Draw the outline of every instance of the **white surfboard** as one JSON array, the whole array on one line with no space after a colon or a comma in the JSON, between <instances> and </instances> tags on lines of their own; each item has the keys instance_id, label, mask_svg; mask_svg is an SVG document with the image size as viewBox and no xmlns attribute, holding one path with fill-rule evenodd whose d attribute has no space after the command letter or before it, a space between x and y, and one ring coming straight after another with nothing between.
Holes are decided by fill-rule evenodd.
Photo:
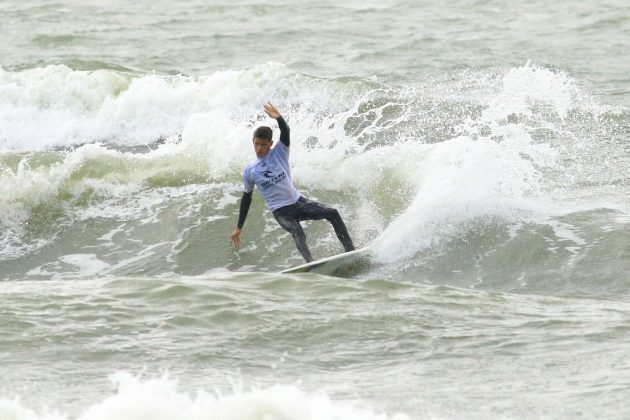
<instances>
[{"instance_id":1,"label":"white surfboard","mask_svg":"<svg viewBox=\"0 0 630 420\"><path fill-rule=\"evenodd\" d=\"M374 252L366 247L360 249L328 257L281 271L281 273L303 273L308 272L329 275L351 276L366 268L374 258Z\"/></svg>"}]
</instances>

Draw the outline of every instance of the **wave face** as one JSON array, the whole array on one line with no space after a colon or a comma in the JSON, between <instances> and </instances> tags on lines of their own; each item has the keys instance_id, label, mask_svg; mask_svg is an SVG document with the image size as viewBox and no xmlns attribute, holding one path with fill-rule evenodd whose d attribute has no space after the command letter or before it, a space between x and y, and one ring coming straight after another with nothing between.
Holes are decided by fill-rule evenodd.
<instances>
[{"instance_id":1,"label":"wave face","mask_svg":"<svg viewBox=\"0 0 630 420\"><path fill-rule=\"evenodd\" d=\"M158 1L1 0L0 5L0 329L0 419L215 419L246 420L627 418L630 331L628 306L630 261L630 86L627 49L630 17L627 0L528 2L395 0L297 1ZM256 126L270 125L278 139L278 126L261 111L266 99L278 106L291 127L291 174L300 193L338 208L357 246L371 246L378 259L352 278L279 274L280 270L303 263L290 236L279 227L256 192L237 252L227 242L237 222L244 166L254 157L251 137ZM328 222L303 223L315 259L343 251Z\"/></svg>"},{"instance_id":2,"label":"wave face","mask_svg":"<svg viewBox=\"0 0 630 420\"><path fill-rule=\"evenodd\" d=\"M363 78L323 79L296 72L282 65L270 63L239 71L220 71L204 77L133 75L110 70L76 71L61 65L1 74L2 105L0 176L3 192L0 204L2 274L10 279L47 278L70 271L79 275L114 275L167 273L198 274L219 267L243 270L274 270L298 263L300 259L287 235L277 227L258 196L248 220L245 249L236 254L224 246L237 216L243 165L253 157L249 139L255 126L268 123L259 110L265 98L277 104L291 124L293 177L302 194L339 206L358 245L373 244L383 264L373 275L487 289L541 293L613 295L626 292L619 280L630 267L617 253L628 245L628 155L623 136L628 127L628 111L598 103L567 73L531 64L492 72L458 71L420 85L387 85ZM314 222L307 228L314 254L320 257L341 251L327 226Z\"/></svg>"}]
</instances>

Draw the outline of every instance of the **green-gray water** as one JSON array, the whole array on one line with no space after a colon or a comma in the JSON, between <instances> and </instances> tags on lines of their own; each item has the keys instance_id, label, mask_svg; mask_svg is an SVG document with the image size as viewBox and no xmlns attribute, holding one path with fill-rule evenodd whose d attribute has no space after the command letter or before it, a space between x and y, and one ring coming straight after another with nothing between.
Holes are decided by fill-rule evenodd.
<instances>
[{"instance_id":1,"label":"green-gray water","mask_svg":"<svg viewBox=\"0 0 630 420\"><path fill-rule=\"evenodd\" d=\"M630 7L623 2L415 2L407 1L293 2L215 1L55 2L9 0L0 3L0 280L0 419L217 419L625 418L628 412L630 361L630 199ZM276 272L302 262L289 235L279 227L256 192L238 252L226 240L236 224L243 166L254 156L250 141L255 126L272 123L261 112L265 99L279 106L292 129L292 175L299 192L339 208L357 245L373 247L379 257L371 268L350 279L311 275L285 276ZM316 259L342 251L328 223L306 222L308 240Z\"/></svg>"}]
</instances>

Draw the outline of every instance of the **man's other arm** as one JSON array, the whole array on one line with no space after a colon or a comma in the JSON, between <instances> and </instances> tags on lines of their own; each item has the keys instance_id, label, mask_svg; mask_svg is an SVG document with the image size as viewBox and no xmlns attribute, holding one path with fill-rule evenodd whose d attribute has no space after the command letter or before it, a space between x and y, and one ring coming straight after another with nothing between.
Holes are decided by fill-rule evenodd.
<instances>
[{"instance_id":1,"label":"man's other arm","mask_svg":"<svg viewBox=\"0 0 630 420\"><path fill-rule=\"evenodd\" d=\"M244 192L240 202L239 215L237 227L234 231L230 236L230 243L237 249L239 248L241 243L240 239L240 235L252 201L253 190L249 192Z\"/></svg>"}]
</instances>

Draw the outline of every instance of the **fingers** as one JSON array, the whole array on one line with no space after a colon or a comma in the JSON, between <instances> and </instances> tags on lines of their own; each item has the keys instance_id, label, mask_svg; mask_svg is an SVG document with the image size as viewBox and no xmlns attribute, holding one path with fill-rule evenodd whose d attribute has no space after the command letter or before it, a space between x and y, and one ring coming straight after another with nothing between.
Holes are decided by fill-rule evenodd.
<instances>
[{"instance_id":1,"label":"fingers","mask_svg":"<svg viewBox=\"0 0 630 420\"><path fill-rule=\"evenodd\" d=\"M233 248L238 249L240 248L241 242L240 238L240 234L235 231L230 237L229 240L230 240L230 244Z\"/></svg>"},{"instance_id":2,"label":"fingers","mask_svg":"<svg viewBox=\"0 0 630 420\"><path fill-rule=\"evenodd\" d=\"M278 110L268 101L266 101L263 105L264 110L269 116L273 118L277 118L280 115Z\"/></svg>"}]
</instances>

